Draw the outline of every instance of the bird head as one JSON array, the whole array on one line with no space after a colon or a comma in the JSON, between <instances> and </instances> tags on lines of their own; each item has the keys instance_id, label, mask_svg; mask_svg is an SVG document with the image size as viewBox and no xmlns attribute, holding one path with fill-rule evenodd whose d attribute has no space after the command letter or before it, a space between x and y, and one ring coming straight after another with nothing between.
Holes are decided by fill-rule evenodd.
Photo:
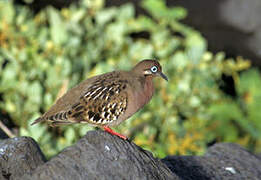
<instances>
[{"instance_id":1,"label":"bird head","mask_svg":"<svg viewBox=\"0 0 261 180\"><path fill-rule=\"evenodd\" d=\"M144 75L145 77L149 76L150 77L155 77L159 76L168 81L168 79L166 75L162 72L162 68L158 61L157 60L145 59L147 60L143 60L136 65L132 70L133 72Z\"/></svg>"}]
</instances>

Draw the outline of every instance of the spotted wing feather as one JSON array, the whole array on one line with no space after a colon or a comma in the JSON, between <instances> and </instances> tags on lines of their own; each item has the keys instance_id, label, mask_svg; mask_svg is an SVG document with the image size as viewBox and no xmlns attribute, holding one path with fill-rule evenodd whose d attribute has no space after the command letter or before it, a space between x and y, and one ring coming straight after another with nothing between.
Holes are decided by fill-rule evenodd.
<instances>
[{"instance_id":1,"label":"spotted wing feather","mask_svg":"<svg viewBox=\"0 0 261 180\"><path fill-rule=\"evenodd\" d=\"M116 121L119 117L121 115L126 111L128 103L127 88L128 84L127 80L119 79L118 73L113 73L106 76L106 78L102 77L97 79L83 94L76 103L73 104L69 110L57 112L57 113L50 116L46 117L47 121L51 122L52 125L57 125L73 123L88 123L99 126L106 125L110 124L111 122Z\"/></svg>"}]
</instances>

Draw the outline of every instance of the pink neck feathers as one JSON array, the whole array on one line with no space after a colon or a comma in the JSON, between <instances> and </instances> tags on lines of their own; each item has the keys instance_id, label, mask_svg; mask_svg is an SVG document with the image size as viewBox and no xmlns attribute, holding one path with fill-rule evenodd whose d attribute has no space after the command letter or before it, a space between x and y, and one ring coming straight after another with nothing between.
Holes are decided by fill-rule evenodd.
<instances>
[{"instance_id":1,"label":"pink neck feathers","mask_svg":"<svg viewBox=\"0 0 261 180\"><path fill-rule=\"evenodd\" d=\"M147 76L145 79L144 92L143 90L144 101L142 103L143 106L149 102L152 97L154 93L154 88L152 79L154 79L150 76Z\"/></svg>"}]
</instances>

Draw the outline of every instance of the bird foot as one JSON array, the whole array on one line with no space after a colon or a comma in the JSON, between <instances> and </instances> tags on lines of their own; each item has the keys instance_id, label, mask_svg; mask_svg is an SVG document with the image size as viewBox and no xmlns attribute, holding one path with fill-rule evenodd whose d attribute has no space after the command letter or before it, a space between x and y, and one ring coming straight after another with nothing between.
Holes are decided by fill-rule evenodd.
<instances>
[{"instance_id":1,"label":"bird foot","mask_svg":"<svg viewBox=\"0 0 261 180\"><path fill-rule=\"evenodd\" d=\"M127 137L121 134L114 131L110 128L106 126L103 127L105 131L113 135L115 135L121 138L122 139L127 140Z\"/></svg>"}]
</instances>

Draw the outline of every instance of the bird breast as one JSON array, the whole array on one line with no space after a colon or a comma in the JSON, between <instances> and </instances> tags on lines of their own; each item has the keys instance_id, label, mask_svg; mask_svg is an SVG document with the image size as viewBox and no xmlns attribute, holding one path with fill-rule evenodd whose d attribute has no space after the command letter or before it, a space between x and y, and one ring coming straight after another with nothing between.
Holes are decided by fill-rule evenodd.
<instances>
[{"instance_id":1,"label":"bird breast","mask_svg":"<svg viewBox=\"0 0 261 180\"><path fill-rule=\"evenodd\" d=\"M154 93L154 88L153 84L152 77L146 77L145 80L144 89L142 93L143 98L138 98L141 99L140 106L142 107L148 103L152 97Z\"/></svg>"},{"instance_id":2,"label":"bird breast","mask_svg":"<svg viewBox=\"0 0 261 180\"><path fill-rule=\"evenodd\" d=\"M149 102L153 95L154 91L154 89L152 79L148 78L142 78L144 79L137 80L137 78L135 82L130 82L129 85L130 85L130 89L128 92L128 102L127 109L124 114L120 116L118 120L111 123L110 122L110 126L114 126L119 124L123 121L127 119L135 113L145 105ZM132 83L136 83L136 85L134 87ZM135 88L137 89L132 89Z\"/></svg>"},{"instance_id":3,"label":"bird breast","mask_svg":"<svg viewBox=\"0 0 261 180\"><path fill-rule=\"evenodd\" d=\"M137 111L149 102L152 97L154 93L154 89L153 82L151 77L147 77L140 81L139 82L139 86L135 87L138 89L131 91L133 92L132 97L133 95L133 101L129 102L131 103L130 105L132 108L132 112L135 113Z\"/></svg>"}]
</instances>

